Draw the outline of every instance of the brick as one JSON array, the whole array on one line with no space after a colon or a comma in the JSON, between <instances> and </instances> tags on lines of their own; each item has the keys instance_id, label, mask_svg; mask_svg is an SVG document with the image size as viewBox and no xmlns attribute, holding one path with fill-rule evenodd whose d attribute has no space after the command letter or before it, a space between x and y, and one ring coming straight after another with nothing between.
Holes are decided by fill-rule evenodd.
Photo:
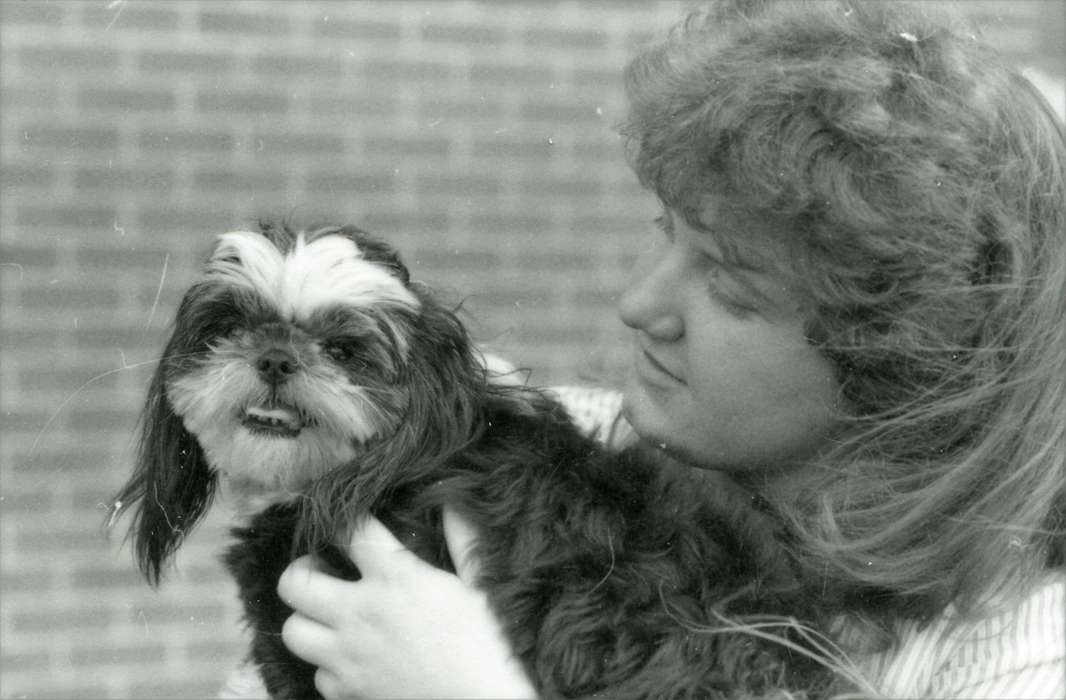
<instances>
[{"instance_id":1,"label":"brick","mask_svg":"<svg viewBox=\"0 0 1066 700\"><path fill-rule=\"evenodd\" d=\"M286 184L286 174L278 172L205 170L197 172L194 176L194 184L197 189L216 192L226 192L241 191L258 193L270 191L284 191Z\"/></svg>"},{"instance_id":2,"label":"brick","mask_svg":"<svg viewBox=\"0 0 1066 700\"><path fill-rule=\"evenodd\" d=\"M54 85L50 85L40 82L29 82L20 84L5 86L2 100L4 109L35 110L41 112L51 109L56 105L58 91Z\"/></svg>"},{"instance_id":3,"label":"brick","mask_svg":"<svg viewBox=\"0 0 1066 700\"><path fill-rule=\"evenodd\" d=\"M66 700L97 700L114 696L107 685L84 677L70 678L55 674L54 669L51 673L43 674L35 673L27 677L10 675L5 677L4 691L5 697L18 698L62 698Z\"/></svg>"},{"instance_id":4,"label":"brick","mask_svg":"<svg viewBox=\"0 0 1066 700\"><path fill-rule=\"evenodd\" d=\"M621 87L623 82L623 73L621 65L607 69L583 68L574 68L570 73L572 81L576 86L588 86L600 91L606 92L603 88Z\"/></svg>"},{"instance_id":5,"label":"brick","mask_svg":"<svg viewBox=\"0 0 1066 700\"><path fill-rule=\"evenodd\" d=\"M0 246L0 258L6 262L15 262L25 269L34 268L44 268L54 266L57 260L57 254L55 249L51 247L35 247L32 243L18 244L5 243Z\"/></svg>"},{"instance_id":6,"label":"brick","mask_svg":"<svg viewBox=\"0 0 1066 700\"><path fill-rule=\"evenodd\" d=\"M129 610L128 621L135 622L146 620L149 625L178 623L183 624L190 624L203 621L224 618L226 614L226 607L220 604L188 603L177 605L169 601L165 601L156 605L138 606Z\"/></svg>"},{"instance_id":7,"label":"brick","mask_svg":"<svg viewBox=\"0 0 1066 700\"><path fill-rule=\"evenodd\" d=\"M440 81L448 78L451 69L446 64L427 61L412 60L408 61L372 59L367 61L364 67L364 74L369 78L386 82L411 81L411 82Z\"/></svg>"},{"instance_id":8,"label":"brick","mask_svg":"<svg viewBox=\"0 0 1066 700\"><path fill-rule=\"evenodd\" d=\"M522 179L520 190L524 196L546 196L570 198L586 198L598 196L602 190L602 185L598 180L590 179L579 179L555 178L547 179L528 177Z\"/></svg>"},{"instance_id":9,"label":"brick","mask_svg":"<svg viewBox=\"0 0 1066 700\"><path fill-rule=\"evenodd\" d=\"M0 183L3 187L26 188L45 188L53 183L53 173L51 168L44 166L37 166L22 164L6 165L0 172Z\"/></svg>"},{"instance_id":10,"label":"brick","mask_svg":"<svg viewBox=\"0 0 1066 700\"><path fill-rule=\"evenodd\" d=\"M522 269L535 271L544 270L549 270L553 273L563 272L569 274L575 271L585 271L593 269L593 260L588 253L576 250L556 251L534 249L516 251L516 256L519 260ZM536 272L534 274L540 275L542 273Z\"/></svg>"},{"instance_id":11,"label":"brick","mask_svg":"<svg viewBox=\"0 0 1066 700\"><path fill-rule=\"evenodd\" d=\"M281 79L286 79L305 76L310 77L338 77L341 73L341 62L337 59L325 59L313 57L269 53L254 57L252 64L253 71L260 74Z\"/></svg>"},{"instance_id":12,"label":"brick","mask_svg":"<svg viewBox=\"0 0 1066 700\"><path fill-rule=\"evenodd\" d=\"M280 94L251 90L234 89L225 91L203 90L198 93L196 99L197 109L202 112L229 112L237 114L276 115L285 113L289 108L289 99Z\"/></svg>"},{"instance_id":13,"label":"brick","mask_svg":"<svg viewBox=\"0 0 1066 700\"><path fill-rule=\"evenodd\" d=\"M105 127L59 126L38 126L27 124L20 129L21 137L19 143L30 148L43 147L67 149L73 151L91 151L101 149L111 150L118 147L118 129Z\"/></svg>"},{"instance_id":14,"label":"brick","mask_svg":"<svg viewBox=\"0 0 1066 700\"><path fill-rule=\"evenodd\" d=\"M370 155L387 155L392 157L411 156L421 156L442 157L448 154L450 147L448 139L444 138L412 138L368 137L364 146L365 152Z\"/></svg>"},{"instance_id":15,"label":"brick","mask_svg":"<svg viewBox=\"0 0 1066 700\"><path fill-rule=\"evenodd\" d=\"M35 610L31 612L16 612L13 616L13 625L16 632L58 631L63 630L86 630L96 628L104 628L114 623L115 615L113 611L105 607L96 607L100 601L87 601L86 605L61 610L51 609Z\"/></svg>"},{"instance_id":16,"label":"brick","mask_svg":"<svg viewBox=\"0 0 1066 700\"><path fill-rule=\"evenodd\" d=\"M102 466L112 464L115 460L108 452L98 449L81 446L76 450L69 450L63 447L53 450L49 441L34 448L33 452L17 452L13 460L13 466L16 471L30 472L40 470L68 473L73 472L83 473L90 470L100 470ZM36 424L37 429L44 427L48 417L43 417ZM47 431L41 434L41 440L48 440L49 436ZM79 387L81 383L69 385L73 387Z\"/></svg>"},{"instance_id":17,"label":"brick","mask_svg":"<svg viewBox=\"0 0 1066 700\"><path fill-rule=\"evenodd\" d=\"M203 249L205 253L212 234L235 229L239 223L229 210L212 209L208 207L189 208L176 206L143 208L139 213L139 225L141 229L156 236L167 234L182 234L188 238L181 244L187 246L191 243L195 250Z\"/></svg>"},{"instance_id":18,"label":"brick","mask_svg":"<svg viewBox=\"0 0 1066 700\"><path fill-rule=\"evenodd\" d=\"M387 233L393 233L404 232L409 233L430 232L437 236L440 232L448 231L450 227L450 216L445 212L424 210L416 212L399 211L379 212L368 212L363 218L363 225L372 232Z\"/></svg>"},{"instance_id":19,"label":"brick","mask_svg":"<svg viewBox=\"0 0 1066 700\"><path fill-rule=\"evenodd\" d=\"M648 44L656 37L654 31L646 30L634 30L625 33L623 41L624 50L627 55Z\"/></svg>"},{"instance_id":20,"label":"brick","mask_svg":"<svg viewBox=\"0 0 1066 700\"><path fill-rule=\"evenodd\" d=\"M472 196L485 196L496 195L500 192L501 186L500 180L496 177L467 175L418 175L415 185L416 192L428 194L440 194L457 197Z\"/></svg>"},{"instance_id":21,"label":"brick","mask_svg":"<svg viewBox=\"0 0 1066 700\"><path fill-rule=\"evenodd\" d=\"M137 29L142 30L172 31L177 30L180 24L180 12L160 6L126 2L118 6L111 3L85 3L83 7L82 24L93 29L106 28L110 30Z\"/></svg>"},{"instance_id":22,"label":"brick","mask_svg":"<svg viewBox=\"0 0 1066 700\"><path fill-rule=\"evenodd\" d=\"M317 37L344 39L351 41L364 40L394 40L401 37L401 29L398 23L394 22L366 20L353 20L337 18L327 14L315 21L313 25L313 32Z\"/></svg>"},{"instance_id":23,"label":"brick","mask_svg":"<svg viewBox=\"0 0 1066 700\"><path fill-rule=\"evenodd\" d=\"M518 65L510 65L499 63L484 63L474 62L469 69L469 80L474 83L496 83L508 85L549 85L553 79L553 70L549 67Z\"/></svg>"},{"instance_id":24,"label":"brick","mask_svg":"<svg viewBox=\"0 0 1066 700\"><path fill-rule=\"evenodd\" d=\"M598 142L592 143L583 141L575 144L573 148L573 156L579 163L594 162L616 162L620 165L625 163L624 150L620 139L615 142Z\"/></svg>"},{"instance_id":25,"label":"brick","mask_svg":"<svg viewBox=\"0 0 1066 700\"><path fill-rule=\"evenodd\" d=\"M542 100L527 100L520 106L520 114L523 119L535 121L549 121L564 124L573 124L583 122L591 122L599 119L595 105L582 104L571 101L552 101L540 99Z\"/></svg>"},{"instance_id":26,"label":"brick","mask_svg":"<svg viewBox=\"0 0 1066 700\"><path fill-rule=\"evenodd\" d=\"M354 117L361 116L384 116L396 114L397 110L397 100L393 94L372 94L353 96L329 94L325 95L315 94L310 96L309 107L312 114L329 116L334 115L341 115Z\"/></svg>"},{"instance_id":27,"label":"brick","mask_svg":"<svg viewBox=\"0 0 1066 700\"><path fill-rule=\"evenodd\" d=\"M471 45L502 44L506 37L506 31L498 27L464 24L439 24L432 23L423 25L421 32L422 38L430 42L452 42Z\"/></svg>"},{"instance_id":28,"label":"brick","mask_svg":"<svg viewBox=\"0 0 1066 700\"><path fill-rule=\"evenodd\" d=\"M70 651L69 656L70 662L75 666L127 664L138 664L158 662L165 655L165 646L161 643L143 641L136 646L129 647L121 646L110 646L76 647ZM161 697L157 696L141 695L137 697Z\"/></svg>"},{"instance_id":29,"label":"brick","mask_svg":"<svg viewBox=\"0 0 1066 700\"><path fill-rule=\"evenodd\" d=\"M61 3L38 1L4 2L0 5L0 22L7 25L28 24L53 25L60 25L63 21L65 13L69 6Z\"/></svg>"},{"instance_id":30,"label":"brick","mask_svg":"<svg viewBox=\"0 0 1066 700\"><path fill-rule=\"evenodd\" d=\"M433 121L443 119L452 120L496 119L501 117L504 111L504 106L500 103L477 99L469 100L443 100L421 101L418 107L418 113L421 120L426 121Z\"/></svg>"},{"instance_id":31,"label":"brick","mask_svg":"<svg viewBox=\"0 0 1066 700\"><path fill-rule=\"evenodd\" d=\"M136 421L136 417L133 411L122 409L110 409L106 406L67 406L67 424L70 429L78 431L105 431L112 430L122 432L129 431Z\"/></svg>"},{"instance_id":32,"label":"brick","mask_svg":"<svg viewBox=\"0 0 1066 700\"><path fill-rule=\"evenodd\" d=\"M78 107L85 109L99 109L125 112L136 111L150 111L173 110L176 103L175 95L169 90L153 90L142 88L125 89L121 88L85 88L80 91L78 97Z\"/></svg>"},{"instance_id":33,"label":"brick","mask_svg":"<svg viewBox=\"0 0 1066 700\"><path fill-rule=\"evenodd\" d=\"M230 151L234 148L235 141L232 133L203 130L161 130L150 129L141 132L138 136L138 145L143 149L153 151L168 151L185 152L210 151L222 153Z\"/></svg>"},{"instance_id":34,"label":"brick","mask_svg":"<svg viewBox=\"0 0 1066 700\"><path fill-rule=\"evenodd\" d=\"M101 536L93 529L75 529L63 531L57 528L45 530L41 529L20 528L16 534L15 541L19 551L28 552L47 551L51 552L102 549Z\"/></svg>"},{"instance_id":35,"label":"brick","mask_svg":"<svg viewBox=\"0 0 1066 700\"><path fill-rule=\"evenodd\" d=\"M139 680L131 685L129 697L136 698L211 698L216 697L224 680L223 674L215 678L209 677L205 678L202 674L191 674L191 678L177 678L168 681L164 679L147 682ZM232 657L232 668L235 668L243 649L234 647L227 656Z\"/></svg>"},{"instance_id":36,"label":"brick","mask_svg":"<svg viewBox=\"0 0 1066 700\"><path fill-rule=\"evenodd\" d=\"M51 572L43 571L12 570L12 567L5 567L3 572L2 581L3 589L6 594L13 594L21 592L40 593L53 588L53 578Z\"/></svg>"},{"instance_id":37,"label":"brick","mask_svg":"<svg viewBox=\"0 0 1066 700\"><path fill-rule=\"evenodd\" d=\"M67 285L50 285L46 286L24 287L19 304L20 309L33 310L39 308L63 308L75 310L83 308L112 307L118 306L120 298L117 289L105 287L90 287L82 285L75 287ZM110 269L115 268L115 259L112 255Z\"/></svg>"},{"instance_id":38,"label":"brick","mask_svg":"<svg viewBox=\"0 0 1066 700\"><path fill-rule=\"evenodd\" d=\"M161 268L169 251L164 247L161 241L156 243L157 247L148 248L136 247L123 247L119 249L92 247L91 243L79 247L76 253L76 263L79 268L87 268L95 274L101 270L114 269L117 262L121 261L122 266L127 269L132 268L144 268L156 270Z\"/></svg>"},{"instance_id":39,"label":"brick","mask_svg":"<svg viewBox=\"0 0 1066 700\"><path fill-rule=\"evenodd\" d=\"M525 140L521 141L510 139L476 139L473 145L472 152L475 157L486 158L503 161L543 161L551 159L557 151L557 147L546 138L541 138L536 140Z\"/></svg>"},{"instance_id":40,"label":"brick","mask_svg":"<svg viewBox=\"0 0 1066 700\"><path fill-rule=\"evenodd\" d=\"M74 174L74 182L76 187L83 190L100 189L106 189L127 191L132 190L150 190L165 191L171 189L174 185L174 176L172 172L165 170L137 170L126 168L88 167L79 167Z\"/></svg>"},{"instance_id":41,"label":"brick","mask_svg":"<svg viewBox=\"0 0 1066 700\"><path fill-rule=\"evenodd\" d=\"M27 492L16 492L6 491L0 504L5 513L25 515L31 513L43 513L52 509L53 505L53 496L51 492L38 490Z\"/></svg>"},{"instance_id":42,"label":"brick","mask_svg":"<svg viewBox=\"0 0 1066 700\"><path fill-rule=\"evenodd\" d=\"M124 587L135 588L141 585L140 574L136 569L124 566L119 568L107 567L99 565L75 565L70 575L71 583L77 588L94 589L114 587ZM98 543L94 543L93 547L100 547Z\"/></svg>"},{"instance_id":43,"label":"brick","mask_svg":"<svg viewBox=\"0 0 1066 700\"><path fill-rule=\"evenodd\" d=\"M602 31L576 31L570 28L564 31L542 28L534 28L523 32L523 41L527 44L533 46L560 49L595 50L604 48L607 44L607 33Z\"/></svg>"},{"instance_id":44,"label":"brick","mask_svg":"<svg viewBox=\"0 0 1066 700\"><path fill-rule=\"evenodd\" d=\"M82 205L53 205L47 206L20 204L16 210L16 223L25 226L33 226L48 227L54 226L88 228L112 228L117 216L115 208L104 206Z\"/></svg>"},{"instance_id":45,"label":"brick","mask_svg":"<svg viewBox=\"0 0 1066 700\"><path fill-rule=\"evenodd\" d=\"M141 327L126 327L116 324L115 328L84 328L77 330L74 334L75 348L87 350L97 348L120 348L125 349L138 348L144 343L145 329Z\"/></svg>"},{"instance_id":46,"label":"brick","mask_svg":"<svg viewBox=\"0 0 1066 700\"><path fill-rule=\"evenodd\" d=\"M351 173L340 171L329 171L331 172L312 173L308 175L305 188L314 193L325 194L348 193L355 195L362 193L380 194L393 191L395 187L394 179L391 173Z\"/></svg>"},{"instance_id":47,"label":"brick","mask_svg":"<svg viewBox=\"0 0 1066 700\"><path fill-rule=\"evenodd\" d=\"M41 46L23 46L18 49L19 62L25 69L50 71L59 69L94 70L112 70L118 67L119 55L115 49L89 46L75 47ZM4 3L5 7L11 3Z\"/></svg>"},{"instance_id":48,"label":"brick","mask_svg":"<svg viewBox=\"0 0 1066 700\"><path fill-rule=\"evenodd\" d=\"M141 71L152 73L179 73L220 75L229 72L234 64L235 58L231 55L219 53L168 50L145 50L138 55L138 65Z\"/></svg>"},{"instance_id":49,"label":"brick","mask_svg":"<svg viewBox=\"0 0 1066 700\"><path fill-rule=\"evenodd\" d=\"M519 233L546 233L552 231L552 223L550 219L533 215L517 214L479 214L471 217L470 228L473 233L483 236L487 236L491 240L498 236L505 235L509 239Z\"/></svg>"},{"instance_id":50,"label":"brick","mask_svg":"<svg viewBox=\"0 0 1066 700\"><path fill-rule=\"evenodd\" d=\"M281 36L287 34L289 30L289 20L285 15L265 12L253 13L240 13L209 11L200 11L198 24L201 31L214 33L219 32L254 35L268 35Z\"/></svg>"},{"instance_id":51,"label":"brick","mask_svg":"<svg viewBox=\"0 0 1066 700\"><path fill-rule=\"evenodd\" d=\"M495 253L478 251L452 251L421 247L414 251L410 258L417 259L419 264L428 268L446 269L452 271L492 269L499 266L499 258Z\"/></svg>"},{"instance_id":52,"label":"brick","mask_svg":"<svg viewBox=\"0 0 1066 700\"><path fill-rule=\"evenodd\" d=\"M243 648L240 644L233 641L215 641L204 639L199 639L187 649L186 657L194 662L213 661L230 657L239 652L243 653ZM221 611L219 617L224 616ZM152 698L161 696L148 696Z\"/></svg>"},{"instance_id":53,"label":"brick","mask_svg":"<svg viewBox=\"0 0 1066 700\"><path fill-rule=\"evenodd\" d=\"M44 349L54 349L67 339L67 332L54 329L25 329L6 327L2 330L5 346L12 348L17 348L21 351L38 351ZM13 419L10 414L4 416L6 429L16 429L16 424L6 422Z\"/></svg>"},{"instance_id":54,"label":"brick","mask_svg":"<svg viewBox=\"0 0 1066 700\"><path fill-rule=\"evenodd\" d=\"M43 672L47 670L51 661L51 654L48 652L24 652L20 653L6 653L0 654L0 665L7 669L17 669L21 672Z\"/></svg>"},{"instance_id":55,"label":"brick","mask_svg":"<svg viewBox=\"0 0 1066 700\"><path fill-rule=\"evenodd\" d=\"M266 133L260 132L254 136L257 153L271 154L276 153L288 155L301 154L315 155L342 154L345 144L343 137L330 133Z\"/></svg>"}]
</instances>

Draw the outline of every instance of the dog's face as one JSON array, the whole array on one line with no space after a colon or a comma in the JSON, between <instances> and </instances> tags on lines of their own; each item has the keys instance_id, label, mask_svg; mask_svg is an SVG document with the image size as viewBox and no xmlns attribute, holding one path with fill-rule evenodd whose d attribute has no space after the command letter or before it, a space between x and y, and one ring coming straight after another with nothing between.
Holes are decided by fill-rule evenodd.
<instances>
[{"instance_id":1,"label":"dog's face","mask_svg":"<svg viewBox=\"0 0 1066 700\"><path fill-rule=\"evenodd\" d=\"M187 294L176 320L175 335L188 351L165 357L165 399L202 448L209 466L217 473L257 491L289 495L331 469L352 460L366 442L396 428L407 398L396 382L409 351L409 320L419 313L420 301L406 286L407 273L388 249L363 239L350 230L330 229L292 234L223 233L206 264L202 278Z\"/></svg>"},{"instance_id":2,"label":"dog's face","mask_svg":"<svg viewBox=\"0 0 1066 700\"><path fill-rule=\"evenodd\" d=\"M408 271L391 248L352 226L298 232L266 226L260 231L222 234L200 278L182 299L172 334L149 387L135 472L115 498L116 511L139 503L133 530L139 564L151 582L158 582L163 566L209 506L220 475L227 477L243 506L298 500L308 523L304 535L309 543L321 543L401 483L418 481L472 436L486 383L484 370L459 319L422 286L410 282Z\"/></svg>"}]
</instances>

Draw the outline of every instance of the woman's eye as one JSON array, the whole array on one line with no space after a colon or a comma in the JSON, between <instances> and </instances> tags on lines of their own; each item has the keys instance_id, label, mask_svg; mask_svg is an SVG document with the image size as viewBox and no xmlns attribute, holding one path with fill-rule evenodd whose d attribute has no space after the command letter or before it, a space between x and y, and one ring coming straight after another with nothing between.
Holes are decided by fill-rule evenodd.
<instances>
[{"instance_id":1,"label":"woman's eye","mask_svg":"<svg viewBox=\"0 0 1066 700\"><path fill-rule=\"evenodd\" d=\"M757 313L757 309L742 302L737 301L726 294L712 287L711 292L712 297L722 305L730 314L739 319L745 319L750 317Z\"/></svg>"},{"instance_id":2,"label":"woman's eye","mask_svg":"<svg viewBox=\"0 0 1066 700\"><path fill-rule=\"evenodd\" d=\"M735 283L731 282L722 268L722 263L709 256L704 256L704 264L707 268L707 284L708 294L717 302L724 307L726 311L737 318L744 319L758 312L756 306L745 299L739 291L730 289Z\"/></svg>"}]
</instances>

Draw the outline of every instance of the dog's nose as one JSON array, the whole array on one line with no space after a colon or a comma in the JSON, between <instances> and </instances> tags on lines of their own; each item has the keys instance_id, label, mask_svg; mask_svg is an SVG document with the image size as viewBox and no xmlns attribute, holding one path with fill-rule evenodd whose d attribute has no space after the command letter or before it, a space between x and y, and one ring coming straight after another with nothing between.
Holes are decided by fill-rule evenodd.
<instances>
[{"instance_id":1,"label":"dog's nose","mask_svg":"<svg viewBox=\"0 0 1066 700\"><path fill-rule=\"evenodd\" d=\"M283 383L297 371L299 365L293 355L279 348L273 348L263 353L256 361L256 369L263 380L273 384Z\"/></svg>"}]
</instances>

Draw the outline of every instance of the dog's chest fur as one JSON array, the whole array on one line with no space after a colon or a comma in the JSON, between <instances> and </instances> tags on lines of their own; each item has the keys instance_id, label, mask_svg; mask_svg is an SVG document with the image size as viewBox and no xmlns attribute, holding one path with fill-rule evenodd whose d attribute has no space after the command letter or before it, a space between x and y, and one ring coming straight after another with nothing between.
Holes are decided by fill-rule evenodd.
<instances>
[{"instance_id":1,"label":"dog's chest fur","mask_svg":"<svg viewBox=\"0 0 1066 700\"><path fill-rule=\"evenodd\" d=\"M447 501L478 527L482 581L498 616L506 626L514 650L545 697L583 697L610 688L611 698L702 697L757 697L783 687L811 689L821 686L821 672L780 645L724 631L717 614L796 614L797 601L776 590L767 571L769 539L751 512L721 508L722 500L700 490L695 480L670 477L637 450L612 455L575 431L557 406L529 415L518 415L502 407L489 414L490 428L474 446L454 456L434 474L393 491L373 509L410 548L434 565L451 568L440 530L440 507ZM257 514L248 527L234 530L237 540L224 559L238 581L248 620L255 631L252 653L274 698L317 698L313 683L314 668L291 655L280 641L280 630L290 611L276 596L277 577L300 551L293 546L299 512L294 505L278 505ZM359 575L338 550L318 552L340 575L355 579Z\"/></svg>"}]
</instances>

